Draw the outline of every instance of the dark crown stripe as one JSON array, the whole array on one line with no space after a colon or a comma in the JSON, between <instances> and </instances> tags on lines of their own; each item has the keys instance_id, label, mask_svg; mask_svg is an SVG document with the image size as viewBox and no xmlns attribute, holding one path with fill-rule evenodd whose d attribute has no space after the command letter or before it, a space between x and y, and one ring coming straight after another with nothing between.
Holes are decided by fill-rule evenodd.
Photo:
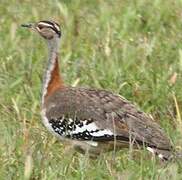
<instances>
[{"instance_id":1,"label":"dark crown stripe","mask_svg":"<svg viewBox=\"0 0 182 180\"><path fill-rule=\"evenodd\" d=\"M55 24L60 28L59 24L54 22L44 20L42 21L41 21L37 24L42 23L48 24L49 28L50 28L55 31L59 36L60 37L61 36L61 32L60 29L58 29L55 25ZM50 26L51 26L52 27L50 27Z\"/></svg>"}]
</instances>

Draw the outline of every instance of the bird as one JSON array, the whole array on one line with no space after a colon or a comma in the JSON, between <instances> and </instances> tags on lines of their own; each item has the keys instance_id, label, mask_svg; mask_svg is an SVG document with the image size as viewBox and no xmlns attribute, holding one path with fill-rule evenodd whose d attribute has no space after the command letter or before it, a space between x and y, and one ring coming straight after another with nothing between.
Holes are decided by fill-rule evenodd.
<instances>
[{"instance_id":1,"label":"bird","mask_svg":"<svg viewBox=\"0 0 182 180\"><path fill-rule=\"evenodd\" d=\"M132 143L133 148L145 148L153 154L163 160L169 160L173 155L174 149L171 141L159 124L148 115L122 96L103 89L96 89L80 87L73 87L66 85L60 72L58 59L59 57L60 40L62 36L61 26L56 21L43 20L38 22L23 24L20 26L34 31L40 35L47 43L48 49L48 55L47 66L43 77L41 101L41 115L43 123L50 132L61 140L71 143L75 149L83 153L89 153L97 156L105 152L119 150L123 148L129 148Z\"/></svg>"}]
</instances>

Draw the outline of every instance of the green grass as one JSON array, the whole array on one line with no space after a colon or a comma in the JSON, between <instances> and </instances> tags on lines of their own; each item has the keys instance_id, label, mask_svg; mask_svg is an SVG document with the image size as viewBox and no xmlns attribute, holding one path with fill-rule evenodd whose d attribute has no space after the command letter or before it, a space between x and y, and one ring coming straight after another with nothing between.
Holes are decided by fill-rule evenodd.
<instances>
[{"instance_id":1,"label":"green grass","mask_svg":"<svg viewBox=\"0 0 182 180\"><path fill-rule=\"evenodd\" d=\"M161 124L177 149L182 151L182 83L182 1L168 0L164 1L160 0L149 1L141 0L117 0L113 1L95 0L76 1L70 0L58 1L16 0L1 0L0 7L0 138L0 179L91 179L97 180L104 179L182 179L182 162L164 164L153 158L145 151L131 153L126 149L116 153L114 160L112 153L106 153L94 161L80 154L75 154L52 136L42 124L40 114L40 98L41 78L47 53L43 40L33 33L26 31L20 27L20 23L33 22L45 19L53 19L61 23L63 33L60 54L61 71L67 84L107 89L120 94L139 105L141 109L150 114Z\"/></svg>"}]
</instances>

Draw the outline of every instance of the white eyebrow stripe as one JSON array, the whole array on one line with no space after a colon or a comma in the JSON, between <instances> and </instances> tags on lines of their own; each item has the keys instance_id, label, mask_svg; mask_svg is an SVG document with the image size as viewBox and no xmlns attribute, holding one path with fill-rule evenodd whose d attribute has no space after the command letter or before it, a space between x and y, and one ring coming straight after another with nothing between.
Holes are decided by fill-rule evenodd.
<instances>
[{"instance_id":1,"label":"white eyebrow stripe","mask_svg":"<svg viewBox=\"0 0 182 180\"><path fill-rule=\"evenodd\" d=\"M58 25L56 24L54 24L55 28L59 31L60 31L60 29Z\"/></svg>"},{"instance_id":2,"label":"white eyebrow stripe","mask_svg":"<svg viewBox=\"0 0 182 180\"><path fill-rule=\"evenodd\" d=\"M41 25L49 27L53 27L53 26L47 23L41 22L39 22L38 25Z\"/></svg>"}]
</instances>

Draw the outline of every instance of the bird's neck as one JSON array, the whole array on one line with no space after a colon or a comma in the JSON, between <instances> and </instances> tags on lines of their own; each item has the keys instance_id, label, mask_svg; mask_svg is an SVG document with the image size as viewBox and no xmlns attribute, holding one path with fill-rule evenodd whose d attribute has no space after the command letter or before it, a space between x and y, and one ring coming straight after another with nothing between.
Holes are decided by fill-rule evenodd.
<instances>
[{"instance_id":1,"label":"bird's neck","mask_svg":"<svg viewBox=\"0 0 182 180\"><path fill-rule=\"evenodd\" d=\"M60 38L56 38L48 41L48 52L49 50L48 58L47 67L45 71L43 79L42 96L42 106L44 105L46 98L50 96L56 90L60 88L64 87L63 81L60 75L59 68L58 58L59 42Z\"/></svg>"}]
</instances>

